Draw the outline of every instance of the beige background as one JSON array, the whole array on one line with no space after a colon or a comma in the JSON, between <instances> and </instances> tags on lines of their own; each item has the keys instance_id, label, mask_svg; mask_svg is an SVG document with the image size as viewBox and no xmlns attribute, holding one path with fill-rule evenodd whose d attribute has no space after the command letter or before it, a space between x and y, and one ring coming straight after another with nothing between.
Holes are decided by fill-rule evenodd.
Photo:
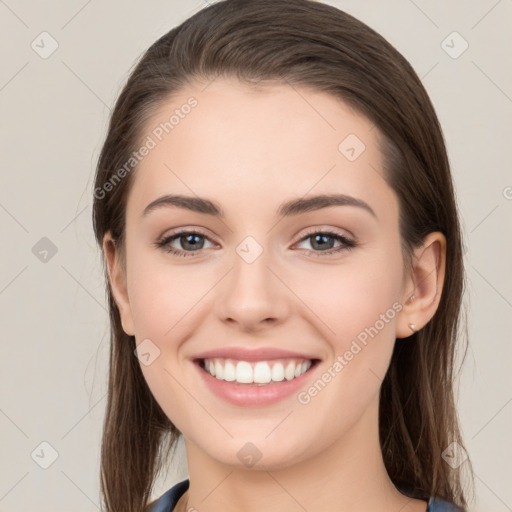
<instances>
[{"instance_id":1,"label":"beige background","mask_svg":"<svg viewBox=\"0 0 512 512\"><path fill-rule=\"evenodd\" d=\"M206 4L197 0L152 0L148 2L86 0L31 2L24 0L0 0L0 29L2 64L0 71L1 158L0 213L2 244L0 274L0 307L3 332L0 411L1 446L0 461L0 511L58 511L93 512L99 509L99 448L105 396L108 326L99 254L94 242L91 220L93 170L103 138L110 109L136 59L157 38ZM330 0L331 4L349 12L380 32L410 60L433 100L446 136L467 243L470 348L462 370L459 406L464 434L476 473L476 501L473 511L512 511L512 392L510 368L512 361L511 325L512 311L512 189L510 123L512 108L512 72L509 56L512 45L512 2L508 0L453 1L401 0ZM166 480L157 482L155 497L187 475L183 452ZM52 49L52 44L59 46L47 59L39 56ZM40 466L51 462L53 453L58 458L46 470ZM464 40L470 45L459 57L452 58L464 48Z\"/></svg>"}]
</instances>

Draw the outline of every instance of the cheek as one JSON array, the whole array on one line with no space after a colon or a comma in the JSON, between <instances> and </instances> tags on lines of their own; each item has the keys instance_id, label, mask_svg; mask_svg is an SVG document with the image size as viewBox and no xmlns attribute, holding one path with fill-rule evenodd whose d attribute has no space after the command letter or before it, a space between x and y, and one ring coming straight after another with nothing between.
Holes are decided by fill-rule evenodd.
<instances>
[{"instance_id":1,"label":"cheek","mask_svg":"<svg viewBox=\"0 0 512 512\"><path fill-rule=\"evenodd\" d=\"M143 254L138 255L134 250L132 266L128 268L128 291L130 299L130 305L137 337L154 337L158 339L168 338L171 334L172 329L183 319L193 314L194 308L215 281L208 284L208 276L199 270L194 270L193 265L181 265L165 264L165 258L149 257Z\"/></svg>"},{"instance_id":2,"label":"cheek","mask_svg":"<svg viewBox=\"0 0 512 512\"><path fill-rule=\"evenodd\" d=\"M190 430L188 423L190 416L190 397L183 384L194 376L186 361L181 356L181 347L193 331L190 324L196 311L194 306L205 292L199 293L198 285L192 285L187 277L187 271L183 272L183 268L175 267L159 264L133 264L129 284L130 302L135 328L135 335L138 345L147 347L146 351L138 348L141 371L152 395L165 413L179 430ZM149 351L151 355L151 364L146 364L141 354Z\"/></svg>"},{"instance_id":3,"label":"cheek","mask_svg":"<svg viewBox=\"0 0 512 512\"><path fill-rule=\"evenodd\" d=\"M204 317L206 311L212 307L212 296L206 295L218 279L220 270L200 271L192 265L179 265L168 263L161 256L137 250L134 246L129 254L128 267L128 291L135 330L137 345L144 346L145 350L139 349L140 366L145 379L155 399L175 425L180 429L186 429L186 423L190 415L190 396L183 387L183 382L193 381L196 377L190 362L183 357L182 346L187 346L186 342L202 324L198 316ZM150 364L146 364L141 354L148 352L152 355ZM197 409L196 414L200 415L201 411Z\"/></svg>"},{"instance_id":4,"label":"cheek","mask_svg":"<svg viewBox=\"0 0 512 512\"><path fill-rule=\"evenodd\" d=\"M296 317L287 319L289 323L305 320L315 326L320 335L329 341L330 347L338 354L347 351L353 339L374 339L377 328L379 339L387 338L394 343L394 319L396 310L393 306L399 296L402 270L400 253L398 249L389 246L378 251L369 251L360 257L354 256L335 264L317 265L299 263L295 266L288 263L276 269L293 292L283 290L281 296L275 296L274 300L288 300L295 305L291 310ZM201 322L208 314L206 310L213 307L212 301L223 299L216 295L215 285L226 269L206 264L176 264L160 256L132 247L128 264L128 290L137 339L151 338L167 345L183 335L183 329L190 330L199 329Z\"/></svg>"},{"instance_id":5,"label":"cheek","mask_svg":"<svg viewBox=\"0 0 512 512\"><path fill-rule=\"evenodd\" d=\"M332 346L341 351L347 343L376 324L379 331L385 331L385 336L389 336L397 311L401 308L397 301L400 297L402 269L400 254L391 248L387 251L377 251L359 258L348 259L337 266L310 266L307 271L289 272L285 279L292 284L294 292L312 312L308 319L312 322L316 316L315 325L323 325L321 332L324 336L332 341Z\"/></svg>"},{"instance_id":6,"label":"cheek","mask_svg":"<svg viewBox=\"0 0 512 512\"><path fill-rule=\"evenodd\" d=\"M315 390L305 390L304 402L310 398L319 405L323 402L328 409L344 402L352 411L362 410L377 392L388 368L396 339L395 325L397 316L402 307L399 301L402 275L401 253L391 247L352 263L334 268L316 270L297 282L296 292L311 309L310 321L317 316L315 323L328 344L331 359L326 365L327 373ZM323 383L327 389L324 393Z\"/></svg>"}]
</instances>

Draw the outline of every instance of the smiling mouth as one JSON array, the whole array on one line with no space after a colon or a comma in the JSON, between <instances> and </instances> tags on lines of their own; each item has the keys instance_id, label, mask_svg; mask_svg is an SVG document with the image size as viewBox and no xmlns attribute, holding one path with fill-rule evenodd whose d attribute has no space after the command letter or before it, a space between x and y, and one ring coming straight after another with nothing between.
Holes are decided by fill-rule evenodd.
<instances>
[{"instance_id":1,"label":"smiling mouth","mask_svg":"<svg viewBox=\"0 0 512 512\"><path fill-rule=\"evenodd\" d=\"M289 381L299 378L314 367L320 361L316 359L292 358L279 359L264 361L246 361L227 358L195 359L195 361L202 370L218 380L241 384L266 385Z\"/></svg>"}]
</instances>

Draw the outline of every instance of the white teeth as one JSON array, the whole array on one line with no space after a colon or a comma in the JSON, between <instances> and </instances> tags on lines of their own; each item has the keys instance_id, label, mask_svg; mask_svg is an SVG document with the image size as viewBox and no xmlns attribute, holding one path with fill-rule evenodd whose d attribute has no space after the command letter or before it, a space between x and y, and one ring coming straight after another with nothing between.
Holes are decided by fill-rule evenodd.
<instances>
[{"instance_id":1,"label":"white teeth","mask_svg":"<svg viewBox=\"0 0 512 512\"><path fill-rule=\"evenodd\" d=\"M249 384L253 383L263 385L272 382L280 382L286 379L289 381L302 375L311 367L312 361L300 359L286 360L277 360L270 362L264 361L260 361L252 363L245 361L238 361L231 359L214 358L216 359L204 359L204 369L217 379L245 384Z\"/></svg>"},{"instance_id":2,"label":"white teeth","mask_svg":"<svg viewBox=\"0 0 512 512\"><path fill-rule=\"evenodd\" d=\"M255 364L253 380L256 383L262 384L267 383L271 381L271 371L268 363L264 362L259 362Z\"/></svg>"},{"instance_id":3,"label":"white teeth","mask_svg":"<svg viewBox=\"0 0 512 512\"><path fill-rule=\"evenodd\" d=\"M224 367L224 380L229 381L234 381L236 378L236 371L235 367L233 363L229 361L226 361Z\"/></svg>"},{"instance_id":4,"label":"white teeth","mask_svg":"<svg viewBox=\"0 0 512 512\"><path fill-rule=\"evenodd\" d=\"M283 381L284 379L284 369L282 364L280 363L275 363L272 368L271 376L271 380L276 382Z\"/></svg>"},{"instance_id":5,"label":"white teeth","mask_svg":"<svg viewBox=\"0 0 512 512\"><path fill-rule=\"evenodd\" d=\"M285 370L285 376L286 380L292 380L294 377L295 369L295 365L293 362L289 362Z\"/></svg>"},{"instance_id":6,"label":"white teeth","mask_svg":"<svg viewBox=\"0 0 512 512\"><path fill-rule=\"evenodd\" d=\"M243 361L239 361L236 367L236 381L242 383L253 383L253 370L251 365L247 362ZM217 375L216 374L216 378L223 379Z\"/></svg>"},{"instance_id":7,"label":"white teeth","mask_svg":"<svg viewBox=\"0 0 512 512\"><path fill-rule=\"evenodd\" d=\"M224 369L223 365L217 360L215 362L215 377L221 380L223 379Z\"/></svg>"}]
</instances>

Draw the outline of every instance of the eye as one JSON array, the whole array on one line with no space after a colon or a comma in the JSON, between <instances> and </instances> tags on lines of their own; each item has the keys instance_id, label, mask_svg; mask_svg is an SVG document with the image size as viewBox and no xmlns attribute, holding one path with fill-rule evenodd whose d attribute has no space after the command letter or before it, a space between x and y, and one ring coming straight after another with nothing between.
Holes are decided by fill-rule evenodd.
<instances>
[{"instance_id":1,"label":"eye","mask_svg":"<svg viewBox=\"0 0 512 512\"><path fill-rule=\"evenodd\" d=\"M212 243L208 237L197 231L191 231L183 230L161 239L155 243L156 247L174 255L184 257L193 257L200 253L204 249L205 241L206 240ZM306 251L317 256L328 256L344 250L349 250L357 246L356 242L342 234L329 231L324 231L312 230L298 242L310 241L312 249ZM341 243L338 247L332 247L335 242ZM180 245L179 249L176 245Z\"/></svg>"},{"instance_id":2,"label":"eye","mask_svg":"<svg viewBox=\"0 0 512 512\"><path fill-rule=\"evenodd\" d=\"M167 252L177 256L188 257L195 256L194 252L199 254L204 247L204 241L210 239L200 232L183 230L166 237L156 242L156 246ZM181 246L181 249L171 245L177 241L177 245Z\"/></svg>"},{"instance_id":3,"label":"eye","mask_svg":"<svg viewBox=\"0 0 512 512\"><path fill-rule=\"evenodd\" d=\"M327 256L345 250L349 250L357 246L356 242L342 234L329 231L311 231L304 237L303 237L299 243L306 241L311 241L310 244L313 249L308 249L308 252L312 253L316 256ZM336 249L333 245L337 241L341 243Z\"/></svg>"}]
</instances>

